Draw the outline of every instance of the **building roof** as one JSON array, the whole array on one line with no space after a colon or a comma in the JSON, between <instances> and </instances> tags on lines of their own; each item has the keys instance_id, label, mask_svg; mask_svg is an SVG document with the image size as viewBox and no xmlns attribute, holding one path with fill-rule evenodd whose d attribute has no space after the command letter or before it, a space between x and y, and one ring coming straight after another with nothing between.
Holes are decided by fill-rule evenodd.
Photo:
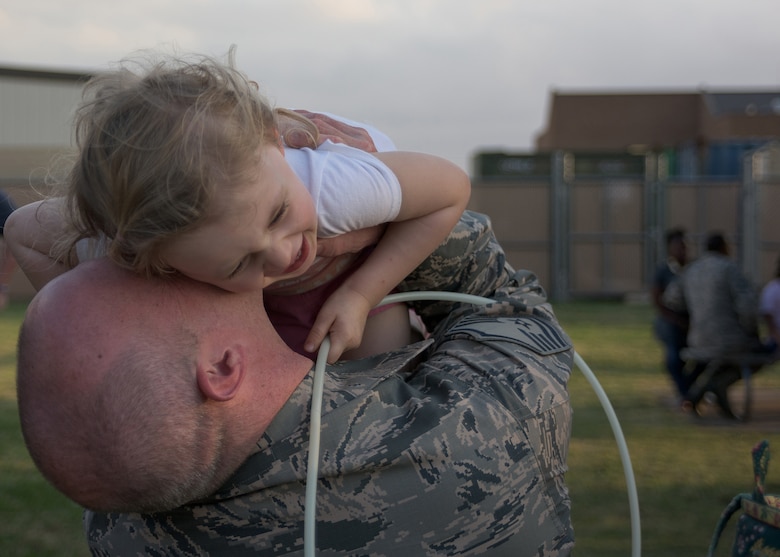
<instances>
[{"instance_id":1,"label":"building roof","mask_svg":"<svg viewBox=\"0 0 780 557\"><path fill-rule=\"evenodd\" d=\"M743 115L780 115L780 91L773 92L722 93L703 93L703 98L709 112L714 115L736 114Z\"/></svg>"},{"instance_id":2,"label":"building roof","mask_svg":"<svg viewBox=\"0 0 780 557\"><path fill-rule=\"evenodd\" d=\"M37 69L8 66L0 66L0 78L5 77L12 77L30 79L35 79L53 81L66 81L70 82L77 81L85 81L91 78L94 74L87 72L68 71L48 69Z\"/></svg>"},{"instance_id":3,"label":"building roof","mask_svg":"<svg viewBox=\"0 0 780 557\"><path fill-rule=\"evenodd\" d=\"M537 138L537 150L617 151L651 149L658 149L692 143L697 144L733 138L780 137L780 91L701 91L679 92L590 92L566 93L552 92L547 127Z\"/></svg>"}]
</instances>

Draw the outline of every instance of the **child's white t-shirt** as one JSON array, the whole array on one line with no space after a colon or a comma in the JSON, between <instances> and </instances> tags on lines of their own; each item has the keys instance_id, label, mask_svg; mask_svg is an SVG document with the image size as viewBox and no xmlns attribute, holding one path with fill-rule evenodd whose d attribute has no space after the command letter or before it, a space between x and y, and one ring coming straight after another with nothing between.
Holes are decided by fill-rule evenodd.
<instances>
[{"instance_id":1,"label":"child's white t-shirt","mask_svg":"<svg viewBox=\"0 0 780 557\"><path fill-rule=\"evenodd\" d=\"M402 194L400 184L396 176L388 167L372 154L342 144L325 141L316 150L285 148L285 156L288 163L312 195L319 220L318 237L329 237L393 221L400 211ZM389 137L372 126L326 113L322 113L353 126L365 129L371 137L378 151L391 151L396 149Z\"/></svg>"}]
</instances>

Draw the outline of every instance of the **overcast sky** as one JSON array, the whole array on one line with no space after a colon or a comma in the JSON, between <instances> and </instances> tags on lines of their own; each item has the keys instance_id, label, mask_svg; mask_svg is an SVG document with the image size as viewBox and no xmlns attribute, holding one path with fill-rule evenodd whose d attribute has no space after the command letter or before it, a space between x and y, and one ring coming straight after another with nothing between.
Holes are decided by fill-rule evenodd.
<instances>
[{"instance_id":1,"label":"overcast sky","mask_svg":"<svg viewBox=\"0 0 780 557\"><path fill-rule=\"evenodd\" d=\"M324 110L375 124L389 134L401 148L444 155L469 171L471 157L477 151L491 149L532 150L535 138L545 125L551 91L683 91L699 89L780 89L780 0L525 0L67 0L1 0L0 5L0 65L52 69L97 71L139 49L175 46L180 50L221 56L236 43L238 66L262 85L276 105Z\"/></svg>"}]
</instances>

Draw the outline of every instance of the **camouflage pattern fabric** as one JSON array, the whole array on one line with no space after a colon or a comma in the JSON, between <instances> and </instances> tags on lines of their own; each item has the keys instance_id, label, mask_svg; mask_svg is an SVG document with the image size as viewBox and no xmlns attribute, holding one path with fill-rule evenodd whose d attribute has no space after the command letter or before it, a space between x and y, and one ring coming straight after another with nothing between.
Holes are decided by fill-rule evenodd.
<instances>
[{"instance_id":1,"label":"camouflage pattern fabric","mask_svg":"<svg viewBox=\"0 0 780 557\"><path fill-rule=\"evenodd\" d=\"M485 216L467 212L448 241L408 279L405 288L416 290L447 290L494 297L497 302L486 307L446 302L422 302L415 305L434 334L432 339L374 358L328 366L324 388L320 471L317 502L317 554L321 556L568 556L574 544L569 498L564 478L572 414L566 387L574 357L569 339L559 327L533 274L509 268ZM205 555L303 555L303 521L312 378L309 374L257 443L257 451L213 497L169 512L153 514L84 514L92 555L200 556Z\"/></svg>"}]
</instances>

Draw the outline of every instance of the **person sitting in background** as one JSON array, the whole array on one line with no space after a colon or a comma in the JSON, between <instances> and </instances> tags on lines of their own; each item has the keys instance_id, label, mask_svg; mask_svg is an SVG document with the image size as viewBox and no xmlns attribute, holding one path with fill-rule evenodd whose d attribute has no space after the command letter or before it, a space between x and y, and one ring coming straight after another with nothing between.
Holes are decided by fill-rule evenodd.
<instances>
[{"instance_id":1,"label":"person sitting in background","mask_svg":"<svg viewBox=\"0 0 780 557\"><path fill-rule=\"evenodd\" d=\"M685 348L688 329L688 313L675 311L665 305L663 301L663 295L670 283L678 278L680 273L687 262L687 248L684 229L678 228L673 228L666 233L666 259L657 269L652 283L651 294L652 301L656 311L653 327L654 334L664 347L664 363L681 400L685 397L688 387L684 373L685 363L681 356L681 351Z\"/></svg>"},{"instance_id":2,"label":"person sitting in background","mask_svg":"<svg viewBox=\"0 0 780 557\"><path fill-rule=\"evenodd\" d=\"M89 544L94 555L301 555L312 391L312 361L286 347L262 309L262 290L233 294L183 277L145 278L99 259L79 265L46 285L32 301L20 332L17 385L21 426L30 455L46 478L71 499L91 510L84 514ZM439 290L491 297L496 301L485 307L453 302L414 302L432 337L387 354L325 367L318 496L319 555L417 555L464 556L569 555L574 545L569 498L564 480L572 411L566 387L573 359L572 343L558 325L536 277L510 268L485 216L466 212L449 238L402 283L403 290Z\"/></svg>"},{"instance_id":3,"label":"person sitting in background","mask_svg":"<svg viewBox=\"0 0 780 557\"><path fill-rule=\"evenodd\" d=\"M687 342L689 347L697 354L697 360L713 360L719 357L747 353L765 353L769 350L761 341L758 334L757 295L755 288L730 257L728 245L722 233L713 232L706 238L705 253L686 267L678 281L671 282L663 297L664 304L676 311L688 313L690 320ZM724 414L733 415L726 395L726 388L740 377L739 370L725 369L718 373L717 386L709 383L703 385L698 381L705 367L705 363L699 363L693 371L687 375L687 386L684 404L684 409L694 409L706 391L713 391Z\"/></svg>"}]
</instances>

